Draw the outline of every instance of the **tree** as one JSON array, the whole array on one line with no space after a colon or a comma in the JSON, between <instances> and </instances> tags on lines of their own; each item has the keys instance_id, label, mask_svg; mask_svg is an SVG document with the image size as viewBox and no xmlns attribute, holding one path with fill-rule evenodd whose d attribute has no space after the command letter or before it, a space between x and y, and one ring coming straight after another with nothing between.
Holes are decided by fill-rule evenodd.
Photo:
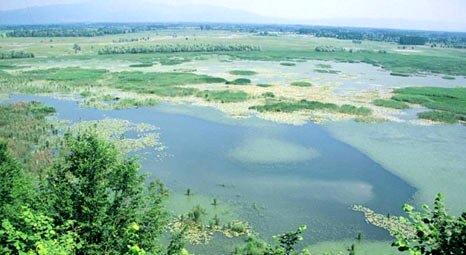
<instances>
[{"instance_id":1,"label":"tree","mask_svg":"<svg viewBox=\"0 0 466 255\"><path fill-rule=\"evenodd\" d=\"M68 134L65 138L65 146L62 155L52 168L47 179L44 195L48 198L50 210L55 222L61 225L68 221L75 222L81 245L77 250L76 254L94 254L104 252L114 254L121 254L128 253L127 232L128 228L135 225L140 226L137 232L138 236L138 247L149 253L157 253L161 249L157 240L165 228L168 215L164 208L163 203L168 195L166 188L160 182L153 182L147 188L144 183L145 177L139 173L139 166L134 159L125 159L114 145L101 139L91 132L73 136Z\"/></svg>"},{"instance_id":2,"label":"tree","mask_svg":"<svg viewBox=\"0 0 466 255\"><path fill-rule=\"evenodd\" d=\"M79 45L75 43L73 46L73 50L75 51L75 55L78 51L81 51L81 49L80 45Z\"/></svg>"},{"instance_id":3,"label":"tree","mask_svg":"<svg viewBox=\"0 0 466 255\"><path fill-rule=\"evenodd\" d=\"M0 140L0 214L0 220L11 218L16 215L22 205L29 203L34 200L33 197L34 196L33 189L31 182L27 177L21 165L13 158L8 150L6 142Z\"/></svg>"},{"instance_id":4,"label":"tree","mask_svg":"<svg viewBox=\"0 0 466 255\"><path fill-rule=\"evenodd\" d=\"M166 255L189 255L189 253L185 248L186 242L185 237L187 229L187 225L179 232L174 234L171 239L169 245L168 244Z\"/></svg>"},{"instance_id":5,"label":"tree","mask_svg":"<svg viewBox=\"0 0 466 255\"><path fill-rule=\"evenodd\" d=\"M466 254L466 212L463 212L461 216L457 217L452 216L447 213L444 203L444 198L442 194L438 194L435 199L434 204L434 208L430 209L427 205L424 205L422 211L415 211L411 205L405 205L403 208L408 215L408 219L403 222L412 226L416 231L416 235L412 236L403 235L403 233L395 234L396 241L392 244L401 251L408 251L413 255L462 255Z\"/></svg>"}]
</instances>

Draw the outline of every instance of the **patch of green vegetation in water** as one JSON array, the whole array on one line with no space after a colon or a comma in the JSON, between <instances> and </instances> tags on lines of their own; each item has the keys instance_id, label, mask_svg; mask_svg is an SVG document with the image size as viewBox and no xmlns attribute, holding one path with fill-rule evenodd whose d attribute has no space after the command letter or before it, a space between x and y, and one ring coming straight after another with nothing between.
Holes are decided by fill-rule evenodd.
<instances>
[{"instance_id":1,"label":"patch of green vegetation in water","mask_svg":"<svg viewBox=\"0 0 466 255\"><path fill-rule=\"evenodd\" d=\"M114 83L110 83L117 88L129 91L133 91L143 93L156 94L162 96L186 96L193 95L199 91L193 88L178 87L182 85L210 83L223 83L227 80L206 75L200 75L191 73L173 72L150 72L146 73L142 72L122 72L114 74Z\"/></svg>"},{"instance_id":2,"label":"patch of green vegetation in water","mask_svg":"<svg viewBox=\"0 0 466 255\"><path fill-rule=\"evenodd\" d=\"M455 123L459 121L466 121L466 88L451 88L429 87L409 87L407 88L397 89L393 92L396 94L392 97L393 100L415 104L419 104L434 111L418 114L420 118L449 123Z\"/></svg>"},{"instance_id":3,"label":"patch of green vegetation in water","mask_svg":"<svg viewBox=\"0 0 466 255\"><path fill-rule=\"evenodd\" d=\"M149 67L153 66L153 63L141 63L137 64L131 64L129 67L137 68L142 67Z\"/></svg>"},{"instance_id":4,"label":"patch of green vegetation in water","mask_svg":"<svg viewBox=\"0 0 466 255\"><path fill-rule=\"evenodd\" d=\"M450 80L455 80L455 77L453 76L446 75L441 77L443 78L441 79Z\"/></svg>"},{"instance_id":5,"label":"patch of green vegetation in water","mask_svg":"<svg viewBox=\"0 0 466 255\"><path fill-rule=\"evenodd\" d=\"M281 62L280 65L285 66L290 66L288 67L292 66L296 66L296 63L290 62Z\"/></svg>"},{"instance_id":6,"label":"patch of green vegetation in water","mask_svg":"<svg viewBox=\"0 0 466 255\"><path fill-rule=\"evenodd\" d=\"M293 82L289 85L293 86L302 87L308 87L312 86L312 83L305 81L295 81L297 82Z\"/></svg>"},{"instance_id":7,"label":"patch of green vegetation in water","mask_svg":"<svg viewBox=\"0 0 466 255\"><path fill-rule=\"evenodd\" d=\"M246 76L256 75L257 73L257 72L250 70L233 70L229 72L231 75Z\"/></svg>"},{"instance_id":8,"label":"patch of green vegetation in water","mask_svg":"<svg viewBox=\"0 0 466 255\"><path fill-rule=\"evenodd\" d=\"M245 101L248 99L248 94L242 91L238 91L220 90L221 91L215 90L207 90L205 91L201 91L196 94L197 97L199 97L203 98L208 101L214 101L224 103L240 102Z\"/></svg>"},{"instance_id":9,"label":"patch of green vegetation in water","mask_svg":"<svg viewBox=\"0 0 466 255\"><path fill-rule=\"evenodd\" d=\"M339 106L335 104L331 103L324 103L317 101L300 100L302 101L270 101L263 105L255 106L249 108L261 112L292 112L302 110L324 110L354 115L367 116L371 114L371 109L364 107L358 107L350 105L346 105Z\"/></svg>"},{"instance_id":10,"label":"patch of green vegetation in water","mask_svg":"<svg viewBox=\"0 0 466 255\"><path fill-rule=\"evenodd\" d=\"M319 63L320 64L316 64L316 68L317 67L320 69L331 69L332 67L333 66L329 64L325 64Z\"/></svg>"},{"instance_id":11,"label":"patch of green vegetation in water","mask_svg":"<svg viewBox=\"0 0 466 255\"><path fill-rule=\"evenodd\" d=\"M246 85L251 84L251 80L250 79L242 78L237 78L239 79L234 79L236 80L226 82L226 84L237 85Z\"/></svg>"},{"instance_id":12,"label":"patch of green vegetation in water","mask_svg":"<svg viewBox=\"0 0 466 255\"><path fill-rule=\"evenodd\" d=\"M336 74L340 73L340 71L328 69L314 69L315 72L319 73L332 74Z\"/></svg>"},{"instance_id":13,"label":"patch of green vegetation in water","mask_svg":"<svg viewBox=\"0 0 466 255\"><path fill-rule=\"evenodd\" d=\"M390 74L391 76L406 77L410 77L411 75L407 73L401 73L395 72L391 72Z\"/></svg>"},{"instance_id":14,"label":"patch of green vegetation in water","mask_svg":"<svg viewBox=\"0 0 466 255\"><path fill-rule=\"evenodd\" d=\"M372 103L377 106L389 108L400 109L408 109L409 107L409 105L401 101L399 101L391 99L375 99Z\"/></svg>"},{"instance_id":15,"label":"patch of green vegetation in water","mask_svg":"<svg viewBox=\"0 0 466 255\"><path fill-rule=\"evenodd\" d=\"M262 84L258 84L255 86L262 87L270 87L273 85L269 84L261 83Z\"/></svg>"},{"instance_id":16,"label":"patch of green vegetation in water","mask_svg":"<svg viewBox=\"0 0 466 255\"><path fill-rule=\"evenodd\" d=\"M107 72L107 70L101 69L87 69L75 67L69 67L65 68L59 68L41 69L22 72L20 75L29 79L41 80L54 81L80 83L93 83L97 80L101 79Z\"/></svg>"}]
</instances>

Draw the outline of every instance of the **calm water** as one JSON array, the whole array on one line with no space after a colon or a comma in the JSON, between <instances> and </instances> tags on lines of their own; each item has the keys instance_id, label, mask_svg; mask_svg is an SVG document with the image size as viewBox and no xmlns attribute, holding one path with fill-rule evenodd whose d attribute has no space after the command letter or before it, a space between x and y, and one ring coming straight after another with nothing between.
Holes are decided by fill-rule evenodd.
<instances>
[{"instance_id":1,"label":"calm water","mask_svg":"<svg viewBox=\"0 0 466 255\"><path fill-rule=\"evenodd\" d=\"M136 123L148 123L159 127L162 141L167 147L166 153L171 155L160 160L151 154L150 148L141 152L141 160L144 170L161 179L173 192L173 196L179 198L189 188L198 196L210 198L216 197L222 203L233 206L236 215L250 222L254 229L266 237L292 229L302 224L308 224L307 241L312 242L353 238L359 232L363 232L366 237L383 241L389 237L385 232L365 223L362 215L350 210L352 204L362 204L384 213L399 214L401 205L410 200L416 190L354 148L333 138L320 126L313 124L298 126L283 125L257 119L237 120L228 119L217 111L205 108L168 105L161 105L156 107L135 109L104 111L79 107L76 102L43 97L21 96L13 96L12 101L31 100L40 101L56 108L58 118L74 121L108 118L124 119ZM206 247L200 247L194 250L202 252ZM172 205L182 207L183 197L178 204ZM227 249L222 245L217 250Z\"/></svg>"}]
</instances>

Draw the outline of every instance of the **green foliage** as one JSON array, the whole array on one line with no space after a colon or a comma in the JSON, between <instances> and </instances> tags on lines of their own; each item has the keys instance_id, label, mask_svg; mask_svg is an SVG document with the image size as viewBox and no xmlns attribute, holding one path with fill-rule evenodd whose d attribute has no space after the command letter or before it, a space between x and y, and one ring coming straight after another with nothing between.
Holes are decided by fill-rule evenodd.
<instances>
[{"instance_id":1,"label":"green foliage","mask_svg":"<svg viewBox=\"0 0 466 255\"><path fill-rule=\"evenodd\" d=\"M298 252L295 247L303 238L302 237L303 232L306 230L306 226L300 226L296 231L288 232L274 237L276 243L272 245L260 239L255 236L249 236L246 241L246 245L242 247L236 247L233 253L235 255L298 255L302 255L311 254L305 249Z\"/></svg>"},{"instance_id":2,"label":"green foliage","mask_svg":"<svg viewBox=\"0 0 466 255\"><path fill-rule=\"evenodd\" d=\"M77 242L78 238L76 234L71 230L73 226L73 222L68 222L60 227L54 226L53 219L40 212L35 212L23 205L20 210L18 218L13 221L6 219L2 221L0 231L0 254L21 254L54 255L60 255L73 254L79 246Z\"/></svg>"},{"instance_id":3,"label":"green foliage","mask_svg":"<svg viewBox=\"0 0 466 255\"><path fill-rule=\"evenodd\" d=\"M122 254L128 251L128 244L126 240L127 228L135 224L142 227L138 231L138 247L148 252L154 252L159 250L156 240L161 234L166 224L167 216L163 206L163 202L167 196L167 191L161 183L153 182L146 188L144 184L144 178L139 172L139 165L132 159L125 159L116 149L114 145L98 138L90 132L76 136L66 136L66 144L61 157L52 168L45 184L45 194L51 215L53 215L54 221L60 225L70 221L74 222L81 246L76 253L85 254L92 254L104 251L111 253Z\"/></svg>"},{"instance_id":4,"label":"green foliage","mask_svg":"<svg viewBox=\"0 0 466 255\"><path fill-rule=\"evenodd\" d=\"M372 103L377 106L389 108L400 109L408 109L409 107L409 105L401 101L399 101L391 99L375 99Z\"/></svg>"},{"instance_id":5,"label":"green foliage","mask_svg":"<svg viewBox=\"0 0 466 255\"><path fill-rule=\"evenodd\" d=\"M248 94L242 91L217 90L204 90L206 91L201 91L196 94L197 97L199 97L203 98L208 101L214 101L224 103L240 102L244 101L248 99Z\"/></svg>"},{"instance_id":6,"label":"green foliage","mask_svg":"<svg viewBox=\"0 0 466 255\"><path fill-rule=\"evenodd\" d=\"M296 66L296 63L290 62L281 62L280 65L285 66Z\"/></svg>"},{"instance_id":7,"label":"green foliage","mask_svg":"<svg viewBox=\"0 0 466 255\"><path fill-rule=\"evenodd\" d=\"M444 197L439 193L435 199L433 209L429 208L428 206L424 205L421 211L415 211L413 207L409 205L402 207L408 216L407 222L416 229L416 236L406 236L402 234L395 235L396 241L392 244L402 251L409 251L409 254L416 255L444 255L453 254L458 255L465 254L466 250L465 244L466 236L466 212L463 212L461 216L457 217L448 214L444 204Z\"/></svg>"},{"instance_id":8,"label":"green foliage","mask_svg":"<svg viewBox=\"0 0 466 255\"><path fill-rule=\"evenodd\" d=\"M234 75L245 76L256 75L257 73L257 72L249 70L233 70L229 72L230 74Z\"/></svg>"},{"instance_id":9,"label":"green foliage","mask_svg":"<svg viewBox=\"0 0 466 255\"><path fill-rule=\"evenodd\" d=\"M1 220L5 219L14 218L22 205L30 203L34 198L35 193L31 192L33 187L30 179L29 179L20 165L10 154L7 145L4 141L0 141L0 218Z\"/></svg>"},{"instance_id":10,"label":"green foliage","mask_svg":"<svg viewBox=\"0 0 466 255\"><path fill-rule=\"evenodd\" d=\"M405 35L400 37L398 43L401 45L423 45L427 42L427 38L426 37L418 36L409 36Z\"/></svg>"},{"instance_id":11,"label":"green foliage","mask_svg":"<svg viewBox=\"0 0 466 255\"><path fill-rule=\"evenodd\" d=\"M232 81L227 81L226 84L237 85L246 85L251 84L251 80L249 79L243 78L239 78L237 79L236 79Z\"/></svg>"},{"instance_id":12,"label":"green foliage","mask_svg":"<svg viewBox=\"0 0 466 255\"><path fill-rule=\"evenodd\" d=\"M167 250L166 255L185 255L189 254L185 249L186 243L185 234L186 236L187 227L185 227L180 231L178 232L173 235L167 248Z\"/></svg>"},{"instance_id":13,"label":"green foliage","mask_svg":"<svg viewBox=\"0 0 466 255\"><path fill-rule=\"evenodd\" d=\"M249 108L261 112L292 112L302 110L324 110L356 115L366 116L371 114L371 110L365 107L358 107L350 105L345 105L339 106L335 104L331 103L324 103L317 101L300 100L302 101L270 101L263 105L255 106Z\"/></svg>"},{"instance_id":14,"label":"green foliage","mask_svg":"<svg viewBox=\"0 0 466 255\"><path fill-rule=\"evenodd\" d=\"M289 85L293 86L304 87L308 87L312 86L312 83L304 81L295 81L297 82L293 82Z\"/></svg>"}]
</instances>

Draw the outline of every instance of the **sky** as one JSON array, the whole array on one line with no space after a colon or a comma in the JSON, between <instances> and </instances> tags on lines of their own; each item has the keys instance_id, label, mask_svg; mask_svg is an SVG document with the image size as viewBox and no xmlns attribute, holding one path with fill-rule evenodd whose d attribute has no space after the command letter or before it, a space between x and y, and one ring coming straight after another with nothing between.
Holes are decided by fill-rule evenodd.
<instances>
[{"instance_id":1,"label":"sky","mask_svg":"<svg viewBox=\"0 0 466 255\"><path fill-rule=\"evenodd\" d=\"M194 4L194 5L201 4L220 6L247 11L264 16L276 18L281 18L300 23L307 21L343 20L363 20L370 26L370 20L397 20L400 22L407 21L434 25L436 22L452 26L466 26L466 0L285 0L174 0L140 0L150 2L177 5ZM83 2L87 0L0 0L0 10L17 9L32 6L36 6L52 4L61 4ZM93 0L103 2L114 3L114 1L106 0Z\"/></svg>"}]
</instances>

